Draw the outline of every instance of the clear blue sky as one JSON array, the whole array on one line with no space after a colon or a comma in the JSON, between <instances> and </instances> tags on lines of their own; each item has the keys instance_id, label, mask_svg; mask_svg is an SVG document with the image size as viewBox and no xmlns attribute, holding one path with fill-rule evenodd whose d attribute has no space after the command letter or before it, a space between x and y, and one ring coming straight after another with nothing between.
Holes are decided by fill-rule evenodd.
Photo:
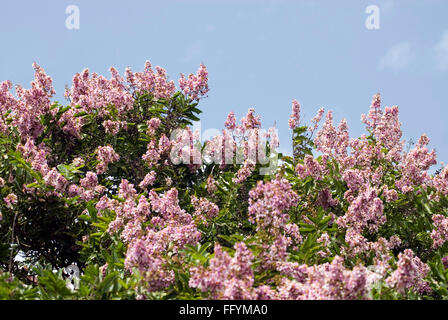
<instances>
[{"instance_id":1,"label":"clear blue sky","mask_svg":"<svg viewBox=\"0 0 448 320\"><path fill-rule=\"evenodd\" d=\"M166 68L172 79L177 80L179 73L195 72L200 63L205 63L209 71L210 96L199 104L203 110L202 129L223 127L227 113L234 110L239 118L252 106L261 115L265 129L276 121L279 129L281 149L290 150L290 133L287 124L292 98L301 102L305 119L311 119L319 107L334 110L337 122L345 116L349 124L352 138L363 131L360 115L368 112L371 97L377 92L382 93L384 105L399 105L405 138L417 140L423 132L431 138L431 147L436 147L439 161L448 161L448 0L365 0L229 1L93 1L59 0L21 1L3 1L0 12L0 81L8 79L27 88L33 77L32 61L39 63L54 78L58 101L63 102L64 85L70 85L72 76L86 67L109 77L108 68L115 65L121 73L127 65L135 71L141 71L146 60ZM70 30L65 27L66 7L72 4L80 8L80 30ZM365 26L367 5L377 5L380 9L380 30L368 30Z\"/></svg>"}]
</instances>

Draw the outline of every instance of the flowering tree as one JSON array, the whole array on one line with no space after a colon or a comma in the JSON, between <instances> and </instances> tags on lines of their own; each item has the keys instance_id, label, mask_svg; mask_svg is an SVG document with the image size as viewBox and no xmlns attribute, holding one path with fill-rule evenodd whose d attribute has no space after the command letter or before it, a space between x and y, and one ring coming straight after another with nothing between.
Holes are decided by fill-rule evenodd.
<instances>
[{"instance_id":1,"label":"flowering tree","mask_svg":"<svg viewBox=\"0 0 448 320\"><path fill-rule=\"evenodd\" d=\"M357 139L350 139L347 122L343 120L335 127L331 111L320 109L309 125L301 124L300 102L293 100L289 126L292 131L293 157L276 153L279 143L276 128L262 129L260 119L252 108L238 123L232 111L227 117L222 133L203 143L191 128L192 122L199 120L198 102L208 93L208 72L202 64L195 75L180 75L177 90L173 81L168 81L165 70L147 62L142 72L126 71L123 77L112 67L110 80L87 70L74 76L72 86L66 90L67 106L52 101L54 91L51 78L35 63L35 77L29 90L16 85L14 96L9 80L0 84L0 297L7 299L128 299L412 299L417 298L438 299L447 297L448 257L448 166L430 174L430 167L437 164L435 151L427 148L430 139L423 134L412 150L405 150L396 106L382 109L380 95L375 95L368 114L361 116L367 131ZM67 287L62 270L70 264L80 269L80 277L74 288Z\"/></svg>"}]
</instances>

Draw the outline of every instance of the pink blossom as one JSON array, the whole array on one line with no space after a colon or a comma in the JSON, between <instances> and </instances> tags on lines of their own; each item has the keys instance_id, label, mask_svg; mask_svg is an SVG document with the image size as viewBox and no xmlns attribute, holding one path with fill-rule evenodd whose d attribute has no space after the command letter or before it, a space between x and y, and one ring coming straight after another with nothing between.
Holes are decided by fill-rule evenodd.
<instances>
[{"instance_id":1,"label":"pink blossom","mask_svg":"<svg viewBox=\"0 0 448 320\"><path fill-rule=\"evenodd\" d=\"M170 150L171 146L171 142L165 134L162 134L159 140L158 152L161 154L167 153Z\"/></svg>"},{"instance_id":2,"label":"pink blossom","mask_svg":"<svg viewBox=\"0 0 448 320\"><path fill-rule=\"evenodd\" d=\"M236 127L236 121L235 114L232 112L230 112L227 117L225 124L225 127L229 130L234 130Z\"/></svg>"},{"instance_id":3,"label":"pink blossom","mask_svg":"<svg viewBox=\"0 0 448 320\"><path fill-rule=\"evenodd\" d=\"M186 80L184 74L181 74L179 80L178 79L180 88L185 95L189 97L193 100L199 100L203 96L209 91L208 84L208 73L206 67L202 64L201 64L196 74L197 75L190 74Z\"/></svg>"},{"instance_id":4,"label":"pink blossom","mask_svg":"<svg viewBox=\"0 0 448 320\"><path fill-rule=\"evenodd\" d=\"M237 177L232 178L232 181L236 184L240 184L246 180L253 172L255 168L255 165L247 161L245 161L242 167L237 171L236 176Z\"/></svg>"},{"instance_id":5,"label":"pink blossom","mask_svg":"<svg viewBox=\"0 0 448 320\"><path fill-rule=\"evenodd\" d=\"M131 185L127 179L122 179L120 184L119 187L119 196L124 199L133 199L135 198L137 193L132 183Z\"/></svg>"},{"instance_id":6,"label":"pink blossom","mask_svg":"<svg viewBox=\"0 0 448 320\"><path fill-rule=\"evenodd\" d=\"M207 179L206 186L207 192L210 194L212 194L217 191L218 187L217 189L215 178L214 180L213 176L209 176Z\"/></svg>"},{"instance_id":7,"label":"pink blossom","mask_svg":"<svg viewBox=\"0 0 448 320\"><path fill-rule=\"evenodd\" d=\"M145 189L148 185L153 185L155 181L156 177L156 172L154 171L149 172L151 173L146 174L143 180L142 181L139 185L139 186L141 189Z\"/></svg>"},{"instance_id":8,"label":"pink blossom","mask_svg":"<svg viewBox=\"0 0 448 320\"><path fill-rule=\"evenodd\" d=\"M191 202L194 207L195 211L193 213L194 216L198 217L200 221L207 222L207 219L208 220L212 219L218 215L219 211L219 207L205 198L197 198L196 196L192 196L191 198Z\"/></svg>"},{"instance_id":9,"label":"pink blossom","mask_svg":"<svg viewBox=\"0 0 448 320\"><path fill-rule=\"evenodd\" d=\"M317 203L325 209L329 209L328 208L337 206L339 203L339 201L338 200L333 198L329 189L328 188L322 189L324 190L319 191Z\"/></svg>"},{"instance_id":10,"label":"pink blossom","mask_svg":"<svg viewBox=\"0 0 448 320\"><path fill-rule=\"evenodd\" d=\"M116 135L120 130L120 129L124 129L127 127L127 123L124 121L117 121L107 120L103 122L103 127L105 128L105 132L112 135Z\"/></svg>"},{"instance_id":11,"label":"pink blossom","mask_svg":"<svg viewBox=\"0 0 448 320\"><path fill-rule=\"evenodd\" d=\"M14 193L10 193L3 199L5 203L8 208L12 208L14 204L15 205L18 201L18 199L17 197Z\"/></svg>"},{"instance_id":12,"label":"pink blossom","mask_svg":"<svg viewBox=\"0 0 448 320\"><path fill-rule=\"evenodd\" d=\"M99 161L99 163L96 168L98 174L101 174L107 171L108 167L108 164L119 161L120 160L120 156L116 153L112 146L108 145L106 146L102 146L98 147L96 152L97 154L97 158Z\"/></svg>"},{"instance_id":13,"label":"pink blossom","mask_svg":"<svg viewBox=\"0 0 448 320\"><path fill-rule=\"evenodd\" d=\"M84 166L85 162L84 159L80 158L82 157L78 157L76 158L72 161L72 165L75 167L79 167Z\"/></svg>"},{"instance_id":14,"label":"pink blossom","mask_svg":"<svg viewBox=\"0 0 448 320\"><path fill-rule=\"evenodd\" d=\"M153 136L155 132L160 125L161 124L161 120L158 118L151 118L151 119L147 121L147 127L148 125L147 131L147 135L152 136Z\"/></svg>"},{"instance_id":15,"label":"pink blossom","mask_svg":"<svg viewBox=\"0 0 448 320\"><path fill-rule=\"evenodd\" d=\"M291 188L291 186L286 179L276 179L269 182L263 183L263 181L259 181L256 187L249 192L249 221L257 224L257 230L265 229L275 233L275 230L284 229L286 224L289 219L289 215L285 211L297 205L298 197L296 193Z\"/></svg>"},{"instance_id":16,"label":"pink blossom","mask_svg":"<svg viewBox=\"0 0 448 320\"><path fill-rule=\"evenodd\" d=\"M438 175L434 176L432 180L432 184L437 191L442 194L446 196L448 195L448 166L445 166Z\"/></svg>"},{"instance_id":17,"label":"pink blossom","mask_svg":"<svg viewBox=\"0 0 448 320\"><path fill-rule=\"evenodd\" d=\"M314 132L317 128L322 118L324 113L325 113L325 109L324 108L320 108L315 116L311 121L312 126L309 126L308 129L309 132Z\"/></svg>"},{"instance_id":18,"label":"pink blossom","mask_svg":"<svg viewBox=\"0 0 448 320\"><path fill-rule=\"evenodd\" d=\"M283 279L278 289L278 299L323 300L333 300L368 299L368 290L372 280L371 272L362 266L358 266L351 270L345 268L342 258L337 256L332 262L313 266L305 268L301 267L302 271L299 273L304 274L297 280Z\"/></svg>"},{"instance_id":19,"label":"pink blossom","mask_svg":"<svg viewBox=\"0 0 448 320\"><path fill-rule=\"evenodd\" d=\"M414 149L407 153L400 164L400 167L402 172L402 176L395 184L399 190L405 193L412 191L414 187L430 182L430 177L427 171L431 166L437 163L435 149L429 152L426 146L429 142L429 140L426 135L422 135Z\"/></svg>"},{"instance_id":20,"label":"pink blossom","mask_svg":"<svg viewBox=\"0 0 448 320\"><path fill-rule=\"evenodd\" d=\"M400 140L402 136L402 132L400 128L401 124L398 119L398 106L394 106L390 108L386 107L383 115L379 118L375 120L375 124L374 133L378 143L380 143L390 150L395 146L400 145Z\"/></svg>"},{"instance_id":21,"label":"pink blossom","mask_svg":"<svg viewBox=\"0 0 448 320\"><path fill-rule=\"evenodd\" d=\"M81 186L88 189L92 189L96 187L98 183L98 179L96 173L89 171L88 173L87 171L85 178L81 179L80 182Z\"/></svg>"},{"instance_id":22,"label":"pink blossom","mask_svg":"<svg viewBox=\"0 0 448 320\"><path fill-rule=\"evenodd\" d=\"M151 140L151 141L147 146L147 151L142 157L142 158L150 167L156 164L159 159L160 159L160 155L156 147L156 142L155 140Z\"/></svg>"},{"instance_id":23,"label":"pink blossom","mask_svg":"<svg viewBox=\"0 0 448 320\"><path fill-rule=\"evenodd\" d=\"M383 188L383 193L385 198L387 202L392 202L397 200L398 198L398 193L396 190L392 189L388 189L387 185L384 185Z\"/></svg>"},{"instance_id":24,"label":"pink blossom","mask_svg":"<svg viewBox=\"0 0 448 320\"><path fill-rule=\"evenodd\" d=\"M436 214L432 216L432 218L435 228L431 233L431 237L433 240L433 248L437 248L441 246L447 241L448 241L448 220L445 216L438 214Z\"/></svg>"},{"instance_id":25,"label":"pink blossom","mask_svg":"<svg viewBox=\"0 0 448 320\"><path fill-rule=\"evenodd\" d=\"M300 119L300 113L301 107L300 103L296 100L293 100L292 105L292 112L290 116L289 123L290 130L291 129L293 129L299 125Z\"/></svg>"},{"instance_id":26,"label":"pink blossom","mask_svg":"<svg viewBox=\"0 0 448 320\"><path fill-rule=\"evenodd\" d=\"M321 164L310 155L306 155L304 159L304 163L300 165L300 163L296 166L295 171L300 178L305 179L305 178L310 176L316 180L321 180L323 176L326 172L325 166Z\"/></svg>"},{"instance_id":27,"label":"pink blossom","mask_svg":"<svg viewBox=\"0 0 448 320\"><path fill-rule=\"evenodd\" d=\"M382 116L381 105L381 97L379 93L372 98L372 102L370 108L370 110L368 116L367 116L363 114L361 118L364 123L366 124L369 129L375 129L380 117Z\"/></svg>"},{"instance_id":28,"label":"pink blossom","mask_svg":"<svg viewBox=\"0 0 448 320\"><path fill-rule=\"evenodd\" d=\"M384 206L382 200L378 197L377 190L368 186L363 189L363 191L359 193L357 197L351 202L345 215L338 218L337 223L343 227L349 226L360 232L365 228L367 228L371 231L377 231L380 225L384 224L386 220L383 210Z\"/></svg>"},{"instance_id":29,"label":"pink blossom","mask_svg":"<svg viewBox=\"0 0 448 320\"><path fill-rule=\"evenodd\" d=\"M209 267L194 267L190 269L191 277L189 283L190 287L197 288L203 292L209 292L212 299L254 299L257 293L253 287L254 281L254 273L251 267L252 265L253 255L243 242L235 244L235 253L233 258L227 252L223 251L220 245L216 244L214 250L214 257L210 260Z\"/></svg>"},{"instance_id":30,"label":"pink blossom","mask_svg":"<svg viewBox=\"0 0 448 320\"><path fill-rule=\"evenodd\" d=\"M448 269L448 256L444 256L442 259L442 263L445 269Z\"/></svg>"},{"instance_id":31,"label":"pink blossom","mask_svg":"<svg viewBox=\"0 0 448 320\"><path fill-rule=\"evenodd\" d=\"M255 110L254 108L249 108L248 112L247 112L246 116L241 119L241 127L243 131L258 128L260 128L261 124L260 120L260 116L254 116Z\"/></svg>"},{"instance_id":32,"label":"pink blossom","mask_svg":"<svg viewBox=\"0 0 448 320\"><path fill-rule=\"evenodd\" d=\"M65 189L68 183L67 179L58 172L56 168L52 168L43 178L46 184L55 188L55 191L60 192L65 191Z\"/></svg>"},{"instance_id":33,"label":"pink blossom","mask_svg":"<svg viewBox=\"0 0 448 320\"><path fill-rule=\"evenodd\" d=\"M75 184L71 184L68 189L68 193L69 197L75 197L81 195L83 192L84 191L82 187L79 187L79 186Z\"/></svg>"},{"instance_id":34,"label":"pink blossom","mask_svg":"<svg viewBox=\"0 0 448 320\"><path fill-rule=\"evenodd\" d=\"M398 292L403 293L409 289L414 289L421 293L430 291L429 285L427 283L423 278L429 273L429 267L421 261L418 257L414 256L413 250L407 249L398 255L397 269L386 279L386 283L390 286L396 289Z\"/></svg>"}]
</instances>

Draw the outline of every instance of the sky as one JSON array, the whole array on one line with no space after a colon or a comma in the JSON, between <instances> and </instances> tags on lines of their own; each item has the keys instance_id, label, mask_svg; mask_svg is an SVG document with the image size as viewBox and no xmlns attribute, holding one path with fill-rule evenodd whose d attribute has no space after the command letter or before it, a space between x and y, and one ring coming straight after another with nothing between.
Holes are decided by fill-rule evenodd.
<instances>
[{"instance_id":1,"label":"sky","mask_svg":"<svg viewBox=\"0 0 448 320\"><path fill-rule=\"evenodd\" d=\"M146 60L165 68L176 84L180 73L194 73L202 62L208 67L210 92L198 105L203 111L200 130L223 127L227 114L233 110L240 119L252 106L261 117L263 129L276 123L280 137L280 151L291 152L291 132L288 127L292 99L297 99L302 105L302 123L306 124L316 113L320 106L333 111L336 123L345 118L349 125L351 137L356 137L365 131L360 119L361 113L368 113L372 96L378 92L382 94L383 106L398 105L405 139L416 141L424 132L431 140L430 147L436 149L439 161L448 163L448 18L448 0L304 0L264 1L260 0L156 1L43 0L37 1L4 1L0 10L0 81L9 80L28 88L34 73L31 65L35 60L53 78L56 91L56 101L67 103L63 96L65 86L70 85L74 74L86 68L109 77L108 67L115 66L122 74L128 65L134 71L141 71ZM65 13L69 5L75 5L79 10L79 29L68 28L66 22L73 12ZM375 28L367 28L366 20L372 22L369 6L379 8Z\"/></svg>"}]
</instances>

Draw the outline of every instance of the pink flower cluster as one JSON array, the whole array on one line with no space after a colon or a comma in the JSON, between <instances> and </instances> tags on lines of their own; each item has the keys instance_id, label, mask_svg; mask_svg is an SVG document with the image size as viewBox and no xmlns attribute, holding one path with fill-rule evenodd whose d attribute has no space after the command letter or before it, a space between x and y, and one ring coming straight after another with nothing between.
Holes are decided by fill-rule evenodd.
<instances>
[{"instance_id":1,"label":"pink flower cluster","mask_svg":"<svg viewBox=\"0 0 448 320\"><path fill-rule=\"evenodd\" d=\"M40 117L44 114L50 111L50 99L55 93L51 78L45 74L44 70L34 62L33 67L35 71L34 79L31 83L31 89L25 89L18 84L15 88L17 99L8 91L13 87L10 81L5 81L0 84L0 132L6 133L9 127L17 127L23 142L30 138L35 138L42 132L43 128L40 122ZM8 118L11 122L7 122Z\"/></svg>"},{"instance_id":2,"label":"pink flower cluster","mask_svg":"<svg viewBox=\"0 0 448 320\"><path fill-rule=\"evenodd\" d=\"M395 185L404 193L412 191L415 186L419 186L426 183L430 184L430 177L427 171L431 166L437 164L435 150L430 151L425 147L429 144L429 139L426 135L422 135L414 149L409 152L404 158L400 166L402 170L402 175L401 179L397 181Z\"/></svg>"},{"instance_id":3,"label":"pink flower cluster","mask_svg":"<svg viewBox=\"0 0 448 320\"><path fill-rule=\"evenodd\" d=\"M269 182L258 181L257 186L249 192L249 221L257 224L257 230L268 230L274 233L280 230L284 230L289 219L288 210L297 205L298 201L298 196L291 188L290 183L285 179L278 178Z\"/></svg>"},{"instance_id":4,"label":"pink flower cluster","mask_svg":"<svg viewBox=\"0 0 448 320\"><path fill-rule=\"evenodd\" d=\"M260 116L255 116L255 109L253 108L249 108L247 113L246 116L241 119L241 126L239 127L241 131L249 130L253 129L260 128L261 125Z\"/></svg>"},{"instance_id":5,"label":"pink flower cluster","mask_svg":"<svg viewBox=\"0 0 448 320\"><path fill-rule=\"evenodd\" d=\"M289 276L293 279L282 278L275 290L266 284L254 288L254 273L252 266L254 256L243 242L235 244L235 253L232 257L218 245L215 245L214 256L210 261L208 267L192 267L190 271L191 277L189 283L190 287L197 288L203 292L208 294L211 299L276 299L299 300L323 300L348 299L367 299L370 286L379 279L376 274L361 266L350 270L345 268L342 257L334 257L333 262L312 266L300 265L296 263L285 263L278 268L282 274Z\"/></svg>"},{"instance_id":6,"label":"pink flower cluster","mask_svg":"<svg viewBox=\"0 0 448 320\"><path fill-rule=\"evenodd\" d=\"M246 160L241 168L237 171L236 176L231 180L236 184L240 184L244 182L253 172L255 169L255 164L252 163Z\"/></svg>"},{"instance_id":7,"label":"pink flower cluster","mask_svg":"<svg viewBox=\"0 0 448 320\"><path fill-rule=\"evenodd\" d=\"M317 129L322 118L325 112L325 110L324 108L320 108L315 116L312 118L311 123L307 130L312 134Z\"/></svg>"},{"instance_id":8,"label":"pink flower cluster","mask_svg":"<svg viewBox=\"0 0 448 320\"><path fill-rule=\"evenodd\" d=\"M377 94L373 97L368 116L362 114L362 121L366 124L368 129L374 134L378 144L386 147L388 151L387 158L398 162L401 158L401 154L403 146L403 142L399 140L402 138L401 124L398 119L398 106L386 107L384 113L381 109L381 99L380 94Z\"/></svg>"},{"instance_id":9,"label":"pink flower cluster","mask_svg":"<svg viewBox=\"0 0 448 320\"><path fill-rule=\"evenodd\" d=\"M53 168L49 167L48 163L46 158L50 152L49 148L43 143L35 147L34 139L28 138L25 144L17 144L17 151L21 152L25 160L31 164L32 169L33 169L41 174L46 185L54 188L54 191L46 194L49 195L59 195L64 192L65 192L68 185L67 179L54 167ZM28 188L23 188L28 190Z\"/></svg>"},{"instance_id":10,"label":"pink flower cluster","mask_svg":"<svg viewBox=\"0 0 448 320\"><path fill-rule=\"evenodd\" d=\"M12 87L12 83L9 81L4 81L0 83L0 113L1 115L5 115L9 110L12 110L16 108L17 102L15 98L9 91ZM8 128L8 124L4 121L6 120L4 116L3 116L1 117L0 118L0 133L7 133Z\"/></svg>"},{"instance_id":11,"label":"pink flower cluster","mask_svg":"<svg viewBox=\"0 0 448 320\"><path fill-rule=\"evenodd\" d=\"M217 183L213 177L214 176L209 176L207 179L206 183L206 187L207 191L210 195L214 194L218 189L216 183L217 185Z\"/></svg>"},{"instance_id":12,"label":"pink flower cluster","mask_svg":"<svg viewBox=\"0 0 448 320\"><path fill-rule=\"evenodd\" d=\"M39 121L40 120L40 116L48 112L51 104L50 99L55 93L52 83L51 77L47 76L42 68L34 62L33 67L35 71L35 77L31 84L31 88L28 90L23 89L20 85L15 86L18 98L18 103L14 106L18 107L15 111L16 118L12 125L17 125L20 132L23 138L30 137L35 137L40 134L43 128Z\"/></svg>"},{"instance_id":13,"label":"pink flower cluster","mask_svg":"<svg viewBox=\"0 0 448 320\"><path fill-rule=\"evenodd\" d=\"M108 145L106 146L102 146L98 147L96 151L97 155L97 158L99 162L96 167L97 173L100 174L105 173L108 169L108 165L111 163L116 162L120 160L120 156L116 153L112 146Z\"/></svg>"},{"instance_id":14,"label":"pink flower cluster","mask_svg":"<svg viewBox=\"0 0 448 320\"><path fill-rule=\"evenodd\" d=\"M308 178L306 177L311 177L316 180L321 180L323 176L327 173L326 165L326 157L322 157L322 164L318 161L314 159L311 155L306 155L303 161L303 164L300 163L296 165L295 171L298 176L303 179Z\"/></svg>"},{"instance_id":15,"label":"pink flower cluster","mask_svg":"<svg viewBox=\"0 0 448 320\"><path fill-rule=\"evenodd\" d=\"M121 237L127 245L125 264L127 269L132 270L137 269L143 277L144 285L148 291L155 291L165 288L174 282L174 274L168 265L168 261L173 253L177 253L188 244L195 245L200 239L200 235L192 218L189 214L179 207L177 190L173 188L161 196L152 190L147 197L143 195L138 196L134 186L126 180L122 180L119 189L119 195L125 202L109 199L105 196L98 202L96 206L100 213L104 210L112 210L116 215L116 219L109 224L109 233L115 233L119 232ZM142 228L142 224L149 222L146 228Z\"/></svg>"},{"instance_id":16,"label":"pink flower cluster","mask_svg":"<svg viewBox=\"0 0 448 320\"><path fill-rule=\"evenodd\" d=\"M445 216L438 214L436 214L432 216L433 223L435 228L431 233L431 237L433 240L433 248L437 248L441 246L446 242L448 241L448 220Z\"/></svg>"},{"instance_id":17,"label":"pink flower cluster","mask_svg":"<svg viewBox=\"0 0 448 320\"><path fill-rule=\"evenodd\" d=\"M139 186L141 189L145 189L147 186L152 185L154 184L156 177L156 172L154 171L152 171L145 175L145 176L141 183L140 182Z\"/></svg>"},{"instance_id":18,"label":"pink flower cluster","mask_svg":"<svg viewBox=\"0 0 448 320\"><path fill-rule=\"evenodd\" d=\"M322 127L318 132L314 140L317 150L321 151L324 154L332 154L333 149L335 149L335 145L337 140L338 134L333 124L333 116L332 111L328 111L326 117L325 121Z\"/></svg>"},{"instance_id":19,"label":"pink flower cluster","mask_svg":"<svg viewBox=\"0 0 448 320\"><path fill-rule=\"evenodd\" d=\"M319 205L325 209L329 209L329 208L337 206L339 203L340 202L336 199L334 199L329 189L327 188L325 188L320 191L319 190L317 202L318 204Z\"/></svg>"},{"instance_id":20,"label":"pink flower cluster","mask_svg":"<svg viewBox=\"0 0 448 320\"><path fill-rule=\"evenodd\" d=\"M429 292L430 290L429 284L424 280L429 271L429 267L425 264L417 257L414 254L412 250L406 249L404 252L399 254L398 257L397 269L386 279L386 283L390 286L396 289L398 292L403 293L407 290L413 289L421 293Z\"/></svg>"},{"instance_id":21,"label":"pink flower cluster","mask_svg":"<svg viewBox=\"0 0 448 320\"><path fill-rule=\"evenodd\" d=\"M15 205L18 201L18 199L17 197L14 193L10 193L3 199L5 203L8 208L12 208L14 204Z\"/></svg>"},{"instance_id":22,"label":"pink flower cluster","mask_svg":"<svg viewBox=\"0 0 448 320\"><path fill-rule=\"evenodd\" d=\"M368 129L374 129L379 121L379 117L380 118L382 114L381 107L381 97L379 93L377 93L372 99L368 116L364 115L364 113L361 117L361 120L366 124Z\"/></svg>"},{"instance_id":23,"label":"pink flower cluster","mask_svg":"<svg viewBox=\"0 0 448 320\"><path fill-rule=\"evenodd\" d=\"M435 189L440 193L446 196L448 195L448 166L445 166L438 175L435 176L432 180L432 184Z\"/></svg>"},{"instance_id":24,"label":"pink flower cluster","mask_svg":"<svg viewBox=\"0 0 448 320\"><path fill-rule=\"evenodd\" d=\"M43 178L46 184L50 186L54 187L56 192L61 192L65 191L66 187L67 187L68 183L67 179L61 174L60 174L56 168L52 168L52 169L48 171L46 175Z\"/></svg>"},{"instance_id":25,"label":"pink flower cluster","mask_svg":"<svg viewBox=\"0 0 448 320\"><path fill-rule=\"evenodd\" d=\"M112 135L116 135L121 129L127 129L127 122L125 121L120 121L106 120L103 122L103 126L105 130L105 132Z\"/></svg>"},{"instance_id":26,"label":"pink flower cluster","mask_svg":"<svg viewBox=\"0 0 448 320\"><path fill-rule=\"evenodd\" d=\"M293 129L299 125L300 119L300 113L301 107L300 103L297 100L293 100L292 105L292 112L290 116L289 123L288 121L290 129Z\"/></svg>"},{"instance_id":27,"label":"pink flower cluster","mask_svg":"<svg viewBox=\"0 0 448 320\"><path fill-rule=\"evenodd\" d=\"M71 198L79 195L81 200L88 201L100 196L106 189L104 186L98 184L98 178L95 172L88 171L84 178L80 179L80 186L76 184L71 184L68 189L68 194Z\"/></svg>"},{"instance_id":28,"label":"pink flower cluster","mask_svg":"<svg viewBox=\"0 0 448 320\"><path fill-rule=\"evenodd\" d=\"M230 112L227 117L227 118L225 122L225 127L229 130L235 130L236 126L236 120L234 112Z\"/></svg>"},{"instance_id":29,"label":"pink flower cluster","mask_svg":"<svg viewBox=\"0 0 448 320\"><path fill-rule=\"evenodd\" d=\"M43 143L35 147L34 139L27 139L25 144L19 144L17 147L17 151L21 152L25 160L30 163L33 169L40 172L44 177L50 169L47 162L48 149Z\"/></svg>"},{"instance_id":30,"label":"pink flower cluster","mask_svg":"<svg viewBox=\"0 0 448 320\"><path fill-rule=\"evenodd\" d=\"M377 190L368 186L364 191L360 192L356 198L351 202L345 215L337 219L338 226L349 227L361 232L366 228L370 231L373 232L377 231L379 226L385 223L386 218L383 212L384 206L382 200L378 197Z\"/></svg>"},{"instance_id":31,"label":"pink flower cluster","mask_svg":"<svg viewBox=\"0 0 448 320\"><path fill-rule=\"evenodd\" d=\"M392 107L386 107L384 113L380 118L374 120L377 122L373 131L378 142L385 146L390 152L401 151L402 148L401 143L402 132L401 129L401 124L398 119L398 109L397 105ZM395 149L398 147L398 150Z\"/></svg>"},{"instance_id":32,"label":"pink flower cluster","mask_svg":"<svg viewBox=\"0 0 448 320\"><path fill-rule=\"evenodd\" d=\"M236 124L235 116L232 111L228 116L225 125L227 129L223 130L221 135L214 136L211 140L206 140L202 155L202 159L207 163L213 163L220 164L221 169L228 165L239 165L239 168L232 180L236 184L241 184L253 173L257 163L262 165L267 165L271 161L269 157L279 145L278 133L275 127L271 127L266 131L261 129L260 117L255 115L253 108L250 108L245 116L240 120L240 124ZM199 152L196 158L201 159Z\"/></svg>"},{"instance_id":33,"label":"pink flower cluster","mask_svg":"<svg viewBox=\"0 0 448 320\"><path fill-rule=\"evenodd\" d=\"M326 263L309 267L297 265L294 268L299 268L298 275L292 280L284 278L277 290L279 299L296 300L337 300L360 299L368 299L369 288L378 278L374 273L361 266L356 266L353 270L345 269L343 258L336 256L331 263Z\"/></svg>"},{"instance_id":34,"label":"pink flower cluster","mask_svg":"<svg viewBox=\"0 0 448 320\"><path fill-rule=\"evenodd\" d=\"M174 94L175 90L175 86L173 81L168 81L166 72L164 68L157 66L155 67L156 71L155 73L152 69L152 66L150 62L146 60L144 70L145 71L133 73L130 68L126 68L125 72L127 81L129 85L130 89L141 94L145 92L151 93L156 99L163 98L169 98Z\"/></svg>"},{"instance_id":35,"label":"pink flower cluster","mask_svg":"<svg viewBox=\"0 0 448 320\"><path fill-rule=\"evenodd\" d=\"M98 112L99 118L111 118L109 106L113 105L116 109L120 118L124 118L125 114L133 108L134 99L131 94L127 89L123 79L115 68L110 67L111 76L110 80L96 73L90 74L88 68L77 74L73 77L71 88L66 90L65 95L71 102L72 108L65 112L60 119L60 124L65 123L63 129L67 132L79 138L81 129L84 122L83 117L76 117L75 114L83 112L87 113ZM103 122L106 131L112 134L116 134L120 128L127 126L120 121L110 121Z\"/></svg>"},{"instance_id":36,"label":"pink flower cluster","mask_svg":"<svg viewBox=\"0 0 448 320\"><path fill-rule=\"evenodd\" d=\"M148 125L147 131L147 135L152 136L156 133L155 132L160 125L161 124L161 120L158 118L151 118L151 119L147 121L147 127Z\"/></svg>"},{"instance_id":37,"label":"pink flower cluster","mask_svg":"<svg viewBox=\"0 0 448 320\"><path fill-rule=\"evenodd\" d=\"M189 97L193 100L199 100L203 96L209 91L208 84L208 73L206 67L202 64L201 64L196 74L197 75L191 74L186 79L184 74L180 74L179 83L180 88L185 95Z\"/></svg>"},{"instance_id":38,"label":"pink flower cluster","mask_svg":"<svg viewBox=\"0 0 448 320\"><path fill-rule=\"evenodd\" d=\"M198 199L195 195L191 197L191 202L194 207L195 211L193 212L193 216L197 217L199 220L206 224L208 224L207 220L213 219L214 218L218 215L219 211L219 207L215 204L207 199L202 197Z\"/></svg>"},{"instance_id":39,"label":"pink flower cluster","mask_svg":"<svg viewBox=\"0 0 448 320\"><path fill-rule=\"evenodd\" d=\"M201 291L209 294L211 299L239 299L256 299L262 296L271 296L271 289L267 286L259 288L253 288L254 280L254 274L252 267L253 253L241 242L235 244L235 255L232 257L217 244L215 245L213 258L211 259L207 268L201 267L193 267L189 270L191 276L189 282L189 287L197 288Z\"/></svg>"}]
</instances>

